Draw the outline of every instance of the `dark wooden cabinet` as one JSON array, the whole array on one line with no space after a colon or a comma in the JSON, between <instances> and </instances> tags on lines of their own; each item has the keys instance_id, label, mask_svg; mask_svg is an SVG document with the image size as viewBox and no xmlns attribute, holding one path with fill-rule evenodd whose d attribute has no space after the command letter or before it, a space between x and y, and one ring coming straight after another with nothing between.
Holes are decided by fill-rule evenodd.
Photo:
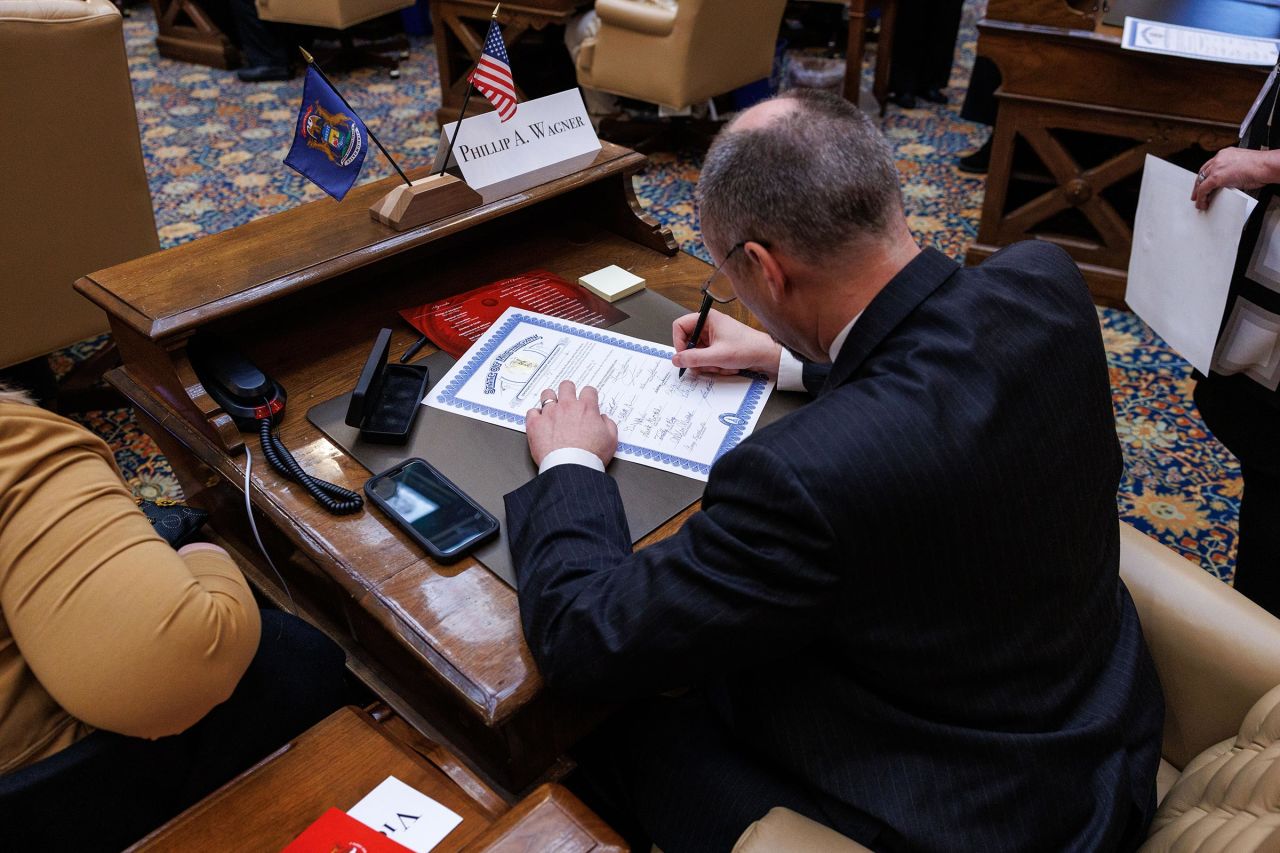
<instances>
[{"instance_id":1,"label":"dark wooden cabinet","mask_svg":"<svg viewBox=\"0 0 1280 853\"><path fill-rule=\"evenodd\" d=\"M1069 3L1065 0L990 0L985 18L979 22L978 54L992 60L1000 70L999 112L978 238L967 254L968 263L978 263L1005 245L1024 239L1045 239L1064 247L1078 262L1098 303L1122 305L1144 156L1150 153L1196 170L1217 149L1236 143L1238 127L1265 79L1268 69L1155 55L1121 49L1121 29L1104 24L1091 3Z\"/></svg>"}]
</instances>

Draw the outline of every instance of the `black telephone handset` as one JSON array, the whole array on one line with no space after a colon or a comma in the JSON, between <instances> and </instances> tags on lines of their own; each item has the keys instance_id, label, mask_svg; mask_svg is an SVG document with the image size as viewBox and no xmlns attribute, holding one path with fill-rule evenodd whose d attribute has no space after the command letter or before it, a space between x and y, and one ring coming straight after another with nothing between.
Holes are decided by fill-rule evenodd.
<instances>
[{"instance_id":1,"label":"black telephone handset","mask_svg":"<svg viewBox=\"0 0 1280 853\"><path fill-rule=\"evenodd\" d=\"M245 357L216 338L197 338L191 348L192 364L206 391L232 418L242 431L257 432L262 419L280 415L283 411L287 395L282 386L264 373Z\"/></svg>"},{"instance_id":2,"label":"black telephone handset","mask_svg":"<svg viewBox=\"0 0 1280 853\"><path fill-rule=\"evenodd\" d=\"M242 431L259 433L264 456L281 475L299 484L323 507L334 514L347 514L359 511L363 506L363 497L356 492L307 474L274 432L275 419L284 411L286 393L282 386L219 338L201 334L194 339L189 349L192 365L205 390L226 412Z\"/></svg>"}]
</instances>

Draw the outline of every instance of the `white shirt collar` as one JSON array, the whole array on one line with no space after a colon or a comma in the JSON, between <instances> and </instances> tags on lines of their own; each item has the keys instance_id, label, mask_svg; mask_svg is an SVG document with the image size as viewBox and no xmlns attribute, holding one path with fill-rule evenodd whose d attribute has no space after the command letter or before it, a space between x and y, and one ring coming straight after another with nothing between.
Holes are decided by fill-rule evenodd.
<instances>
[{"instance_id":1,"label":"white shirt collar","mask_svg":"<svg viewBox=\"0 0 1280 853\"><path fill-rule=\"evenodd\" d=\"M831 362L834 363L853 327L860 317L863 312L860 311L837 335L834 339L828 351Z\"/></svg>"}]
</instances>

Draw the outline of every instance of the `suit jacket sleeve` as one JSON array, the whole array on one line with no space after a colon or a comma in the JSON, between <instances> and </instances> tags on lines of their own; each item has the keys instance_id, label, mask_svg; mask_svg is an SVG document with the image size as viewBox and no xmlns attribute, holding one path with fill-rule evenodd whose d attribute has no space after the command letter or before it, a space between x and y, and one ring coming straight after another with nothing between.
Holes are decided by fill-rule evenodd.
<instances>
[{"instance_id":1,"label":"suit jacket sleeve","mask_svg":"<svg viewBox=\"0 0 1280 853\"><path fill-rule=\"evenodd\" d=\"M831 592L841 581L829 558L836 536L787 464L768 448L749 442L722 458L713 470L701 511L690 518L678 534L634 553L622 505L614 480L606 475L574 464L553 468L506 497L508 532L519 581L519 597L525 636L545 678L555 688L608 702L696 683L709 676L754 664L802 645L813 636L836 597Z\"/></svg>"},{"instance_id":2,"label":"suit jacket sleeve","mask_svg":"<svg viewBox=\"0 0 1280 853\"><path fill-rule=\"evenodd\" d=\"M825 384L832 368L830 363L818 363L805 361L803 365L802 380L807 392L816 396Z\"/></svg>"}]
</instances>

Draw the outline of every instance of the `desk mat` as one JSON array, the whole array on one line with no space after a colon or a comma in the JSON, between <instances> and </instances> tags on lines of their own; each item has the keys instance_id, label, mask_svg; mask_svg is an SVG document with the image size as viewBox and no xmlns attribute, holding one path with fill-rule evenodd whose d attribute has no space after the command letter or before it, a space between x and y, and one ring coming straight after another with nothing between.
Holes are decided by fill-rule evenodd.
<instances>
[{"instance_id":1,"label":"desk mat","mask_svg":"<svg viewBox=\"0 0 1280 853\"><path fill-rule=\"evenodd\" d=\"M384 471L406 458L419 457L428 461L501 522L500 535L477 548L472 555L514 588L517 584L506 535L504 496L536 476L524 433L423 406L407 443L398 446L361 441L358 430L344 424L350 393L312 407L307 414L309 421L372 473ZM704 482L623 460L613 460L607 471L618 484L634 543L702 497ZM644 290L615 303L630 316L609 328L613 331L670 346L672 321L687 310L656 293ZM757 430L797 408L804 400L803 395L774 392L770 397L757 426ZM429 366L432 388L445 375L456 360L439 351L415 363Z\"/></svg>"}]
</instances>

